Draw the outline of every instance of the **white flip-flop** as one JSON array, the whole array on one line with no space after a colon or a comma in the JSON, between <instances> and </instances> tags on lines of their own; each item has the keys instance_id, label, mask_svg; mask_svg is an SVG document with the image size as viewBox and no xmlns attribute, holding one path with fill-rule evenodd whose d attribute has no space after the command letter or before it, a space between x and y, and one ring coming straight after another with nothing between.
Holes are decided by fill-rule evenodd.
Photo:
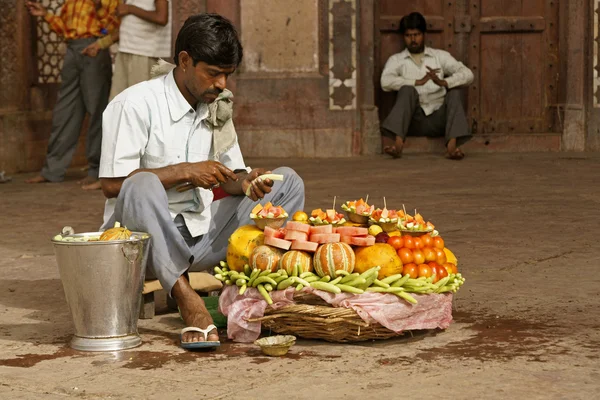
<instances>
[{"instance_id":1,"label":"white flip-flop","mask_svg":"<svg viewBox=\"0 0 600 400\"><path fill-rule=\"evenodd\" d=\"M180 336L180 344L182 348L187 349L215 348L220 346L220 341L207 341L208 334L213 330L217 329L215 325L211 324L206 329L202 329L198 327L186 327L182 329ZM205 341L191 342L183 342L182 339L183 334L187 332L201 332L204 336Z\"/></svg>"}]
</instances>

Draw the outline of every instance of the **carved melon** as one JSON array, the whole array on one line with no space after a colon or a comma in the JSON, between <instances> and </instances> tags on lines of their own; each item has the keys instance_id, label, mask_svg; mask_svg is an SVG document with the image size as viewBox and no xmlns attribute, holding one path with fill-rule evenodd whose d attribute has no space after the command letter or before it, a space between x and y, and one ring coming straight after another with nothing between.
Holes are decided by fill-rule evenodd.
<instances>
[{"instance_id":1,"label":"carved melon","mask_svg":"<svg viewBox=\"0 0 600 400\"><path fill-rule=\"evenodd\" d=\"M99 241L123 240L129 239L132 233L125 227L121 227L120 222L115 222L114 227L108 229L101 234Z\"/></svg>"},{"instance_id":2,"label":"carved melon","mask_svg":"<svg viewBox=\"0 0 600 400\"><path fill-rule=\"evenodd\" d=\"M335 270L343 270L352 273L355 265L355 254L351 247L345 243L339 243L329 243L321 245L314 254L313 263L314 269L316 274L322 277L328 275L332 278L336 277Z\"/></svg>"},{"instance_id":3,"label":"carved melon","mask_svg":"<svg viewBox=\"0 0 600 400\"><path fill-rule=\"evenodd\" d=\"M258 246L252 251L249 264L252 269L256 268L262 270L276 271L278 268L280 259L283 255L283 251L274 247L265 245Z\"/></svg>"},{"instance_id":4,"label":"carved melon","mask_svg":"<svg viewBox=\"0 0 600 400\"><path fill-rule=\"evenodd\" d=\"M280 261L279 269L284 269L291 276L294 266L297 265L299 266L299 273L306 272L313 272L313 263L312 258L310 254L306 252L297 250L292 250L286 252L283 256Z\"/></svg>"}]
</instances>

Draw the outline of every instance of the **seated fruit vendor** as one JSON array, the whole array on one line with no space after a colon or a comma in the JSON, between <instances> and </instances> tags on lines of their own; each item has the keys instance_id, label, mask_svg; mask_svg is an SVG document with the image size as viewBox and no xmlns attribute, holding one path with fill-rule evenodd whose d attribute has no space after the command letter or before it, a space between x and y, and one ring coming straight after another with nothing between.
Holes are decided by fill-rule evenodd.
<instances>
[{"instance_id":1,"label":"seated fruit vendor","mask_svg":"<svg viewBox=\"0 0 600 400\"><path fill-rule=\"evenodd\" d=\"M239 226L251 223L249 216L258 199L263 199L290 211L304 209L304 185L300 177L290 168L277 168L273 172L284 176L283 182L257 178L269 171L246 168L231 119L231 92L225 89L227 79L241 62L243 50L234 27L227 19L215 14L200 14L187 19L175 41L175 69L166 68L165 74L126 89L110 103L103 115L103 135L100 171L102 190L108 199L105 209L104 230L118 221L133 231L143 231L152 234L148 274L154 274L177 303L185 325L199 329L182 331L182 346L187 348L217 346L219 338L210 316L202 300L191 287L186 276L187 271L210 270L226 257L228 238ZM215 202L212 189L218 188L225 197Z\"/></svg>"}]
</instances>

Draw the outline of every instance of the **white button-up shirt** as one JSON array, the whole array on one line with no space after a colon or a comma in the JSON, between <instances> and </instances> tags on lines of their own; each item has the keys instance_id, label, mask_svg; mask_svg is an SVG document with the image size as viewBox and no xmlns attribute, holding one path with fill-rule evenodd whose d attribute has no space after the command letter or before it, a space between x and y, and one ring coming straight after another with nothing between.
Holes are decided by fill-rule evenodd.
<instances>
[{"instance_id":1,"label":"white button-up shirt","mask_svg":"<svg viewBox=\"0 0 600 400\"><path fill-rule=\"evenodd\" d=\"M473 81L474 77L470 69L443 50L425 47L421 65L415 62L407 49L390 57L387 61L381 76L381 86L384 91L398 91L403 85L414 86L418 93L420 103L425 115L429 115L441 107L444 102L444 98L446 94L446 88L439 86L430 79L425 85L415 86L415 81L423 78L428 71L427 67L441 70L436 74L447 81L448 89L469 84Z\"/></svg>"},{"instance_id":2,"label":"white button-up shirt","mask_svg":"<svg viewBox=\"0 0 600 400\"><path fill-rule=\"evenodd\" d=\"M212 159L212 128L204 122L208 115L208 106L200 102L196 110L192 108L179 90L174 80L173 71L169 74L132 86L117 96L108 106L103 114L103 128L102 149L99 176L103 178L125 177L135 170L159 168L184 162L200 162ZM195 237L205 234L209 230L210 216L210 205L214 199L212 191L200 188L180 193L172 188L167 191L170 212L173 220L178 214L182 215L191 234ZM238 143L237 143L220 157L219 161L232 170L246 168ZM107 199L104 216L105 221L112 216L116 199Z\"/></svg>"}]
</instances>

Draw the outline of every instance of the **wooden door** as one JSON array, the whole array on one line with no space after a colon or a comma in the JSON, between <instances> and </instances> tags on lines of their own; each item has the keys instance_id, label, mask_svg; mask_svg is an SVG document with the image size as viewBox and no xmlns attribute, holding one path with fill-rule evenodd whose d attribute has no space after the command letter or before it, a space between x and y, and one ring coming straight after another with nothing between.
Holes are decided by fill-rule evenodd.
<instances>
[{"instance_id":1,"label":"wooden door","mask_svg":"<svg viewBox=\"0 0 600 400\"><path fill-rule=\"evenodd\" d=\"M491 134L496 133L509 134L558 132L556 106L558 95L559 64L558 55L558 0L465 0L452 2L437 0L417 0L411 3L392 0L380 0L378 10L378 42L376 71L378 79L389 56L403 50L403 41L397 30L400 17L414 11L421 12L426 18L429 31L426 36L427 46L445 49L471 69L475 76L474 83L468 87L465 105L473 132ZM378 102L381 120L387 116L395 99L394 93L383 93L377 78Z\"/></svg>"},{"instance_id":2,"label":"wooden door","mask_svg":"<svg viewBox=\"0 0 600 400\"><path fill-rule=\"evenodd\" d=\"M555 122L558 82L558 0L480 0L470 2L470 16L472 29L469 36L469 65L475 75L475 81L469 89L469 113L475 133L545 133L558 131Z\"/></svg>"}]
</instances>

